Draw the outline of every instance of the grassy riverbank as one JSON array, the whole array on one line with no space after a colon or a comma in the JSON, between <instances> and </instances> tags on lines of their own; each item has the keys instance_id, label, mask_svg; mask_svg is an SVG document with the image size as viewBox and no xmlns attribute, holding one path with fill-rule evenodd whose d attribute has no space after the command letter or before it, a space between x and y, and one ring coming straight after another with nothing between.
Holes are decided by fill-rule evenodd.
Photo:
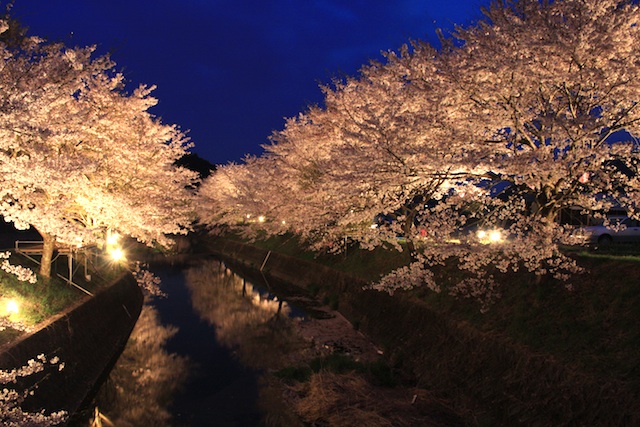
<instances>
[{"instance_id":1,"label":"grassy riverbank","mask_svg":"<svg viewBox=\"0 0 640 427\"><path fill-rule=\"evenodd\" d=\"M480 313L479 304L473 301L456 299L445 294L437 294L422 288L396 294L396 298L418 301L449 321L454 321L513 344L524 353L525 360L547 360L559 362L576 375L573 379L588 389L590 383L617 384L637 398L640 394L640 362L637 357L640 352L640 324L636 321L640 316L640 261L636 247L615 247L608 251L567 250L587 272L572 279L573 289L569 290L561 283L546 277L539 280L535 275L521 272L502 276L500 282L503 295L485 314ZM381 251L367 252L351 248L346 255L318 256L302 251L293 239L270 239L254 244L269 250L323 264L369 281L407 262L406 254ZM455 275L455 266L441 267L436 273L442 276ZM344 296L334 293L328 296L339 307ZM530 379L523 378L524 383L534 384L538 379L532 371ZM442 361L442 369L450 369L456 362ZM493 361L477 362L480 369ZM485 372L489 376L499 376L500 372ZM599 393L595 387L594 398ZM392 322L401 320L387 319Z\"/></svg>"},{"instance_id":2,"label":"grassy riverbank","mask_svg":"<svg viewBox=\"0 0 640 427\"><path fill-rule=\"evenodd\" d=\"M105 286L119 273L119 269L111 269L98 272L94 267L90 271L90 280L84 277L84 271L77 272L73 276L73 281L77 286L70 285L67 281L58 276L68 277L67 263L66 256L63 262L53 263L52 278L44 281L40 276L35 284L25 281L21 281L14 275L0 270L0 318L10 321L0 329L0 346L9 343L27 331L31 330L52 317L88 297L90 293L94 293ZM38 264L20 254L12 253L8 261L13 265L28 268L34 272L38 271ZM78 268L76 259L75 268Z\"/></svg>"}]
</instances>

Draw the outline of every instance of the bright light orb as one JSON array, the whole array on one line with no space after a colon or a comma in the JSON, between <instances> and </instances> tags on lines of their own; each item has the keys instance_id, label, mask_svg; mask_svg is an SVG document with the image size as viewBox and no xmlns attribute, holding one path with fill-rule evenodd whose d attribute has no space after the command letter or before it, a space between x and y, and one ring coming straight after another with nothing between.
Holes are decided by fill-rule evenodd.
<instances>
[{"instance_id":1,"label":"bright light orb","mask_svg":"<svg viewBox=\"0 0 640 427\"><path fill-rule=\"evenodd\" d=\"M14 299L11 299L7 301L6 309L7 313L14 314L18 314L19 312L19 306L18 302Z\"/></svg>"},{"instance_id":2,"label":"bright light orb","mask_svg":"<svg viewBox=\"0 0 640 427\"><path fill-rule=\"evenodd\" d=\"M501 230L495 229L493 230L478 230L477 235L478 240L483 244L493 244L502 242L503 238Z\"/></svg>"},{"instance_id":3,"label":"bright light orb","mask_svg":"<svg viewBox=\"0 0 640 427\"><path fill-rule=\"evenodd\" d=\"M258 221L262 223L263 222L265 221L265 217L263 216L259 216L258 219Z\"/></svg>"},{"instance_id":4,"label":"bright light orb","mask_svg":"<svg viewBox=\"0 0 640 427\"><path fill-rule=\"evenodd\" d=\"M500 231L498 230L492 230L489 234L489 240L494 243L496 243L502 241L502 235Z\"/></svg>"},{"instance_id":5,"label":"bright light orb","mask_svg":"<svg viewBox=\"0 0 640 427\"><path fill-rule=\"evenodd\" d=\"M123 250L120 248L114 248L114 249L110 251L111 258L115 261L117 262L121 261L125 259L125 255Z\"/></svg>"},{"instance_id":6,"label":"bright light orb","mask_svg":"<svg viewBox=\"0 0 640 427\"><path fill-rule=\"evenodd\" d=\"M121 236L117 233L111 233L113 234L109 234L107 238L107 244L111 246L116 244L118 241L120 237Z\"/></svg>"}]
</instances>

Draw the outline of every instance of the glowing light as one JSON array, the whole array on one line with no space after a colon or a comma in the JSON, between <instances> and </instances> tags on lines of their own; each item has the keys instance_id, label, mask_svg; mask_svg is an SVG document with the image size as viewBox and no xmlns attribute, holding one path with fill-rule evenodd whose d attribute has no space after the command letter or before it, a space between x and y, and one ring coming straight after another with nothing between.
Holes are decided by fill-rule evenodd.
<instances>
[{"instance_id":1,"label":"glowing light","mask_svg":"<svg viewBox=\"0 0 640 427\"><path fill-rule=\"evenodd\" d=\"M265 217L263 216L259 216L258 219L258 221L262 223L263 222L265 221Z\"/></svg>"},{"instance_id":2,"label":"glowing light","mask_svg":"<svg viewBox=\"0 0 640 427\"><path fill-rule=\"evenodd\" d=\"M16 299L11 299L7 301L6 308L7 313L12 314L18 314L19 312L19 304Z\"/></svg>"},{"instance_id":3,"label":"glowing light","mask_svg":"<svg viewBox=\"0 0 640 427\"><path fill-rule=\"evenodd\" d=\"M115 248L111 250L110 253L111 258L115 261L121 261L125 259L125 255L124 251L120 248Z\"/></svg>"},{"instance_id":4,"label":"glowing light","mask_svg":"<svg viewBox=\"0 0 640 427\"><path fill-rule=\"evenodd\" d=\"M476 234L479 241L484 244L492 244L502 242L503 238L501 230L497 229L491 230L478 230Z\"/></svg>"},{"instance_id":5,"label":"glowing light","mask_svg":"<svg viewBox=\"0 0 640 427\"><path fill-rule=\"evenodd\" d=\"M107 237L107 244L111 246L117 244L118 241L120 237L121 236L117 233L109 233Z\"/></svg>"}]
</instances>

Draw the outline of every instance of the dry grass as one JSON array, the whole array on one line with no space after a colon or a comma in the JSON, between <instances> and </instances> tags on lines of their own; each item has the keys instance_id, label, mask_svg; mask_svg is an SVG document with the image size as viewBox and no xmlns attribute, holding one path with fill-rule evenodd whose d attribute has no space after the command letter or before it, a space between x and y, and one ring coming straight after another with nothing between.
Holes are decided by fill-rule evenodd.
<instances>
[{"instance_id":1,"label":"dry grass","mask_svg":"<svg viewBox=\"0 0 640 427\"><path fill-rule=\"evenodd\" d=\"M304 421L316 426L348 427L365 426L369 427L404 426L451 426L462 425L447 407L424 390L413 390L402 388L384 388L372 386L365 378L353 372L340 374L325 371L321 371L312 375L309 382L298 384L293 387L298 397L294 405L296 411Z\"/></svg>"},{"instance_id":2,"label":"dry grass","mask_svg":"<svg viewBox=\"0 0 640 427\"><path fill-rule=\"evenodd\" d=\"M496 302L488 313L481 313L477 303L427 291L421 288L391 297L386 294L362 291L361 286L349 286L330 275L319 277L312 285L316 295L339 294L338 310L382 348L394 370L415 379L420 386L429 388L448 401L472 425L639 425L640 367L638 356L640 347L640 324L638 320L640 301L640 257L626 253L571 253L589 273L574 277L571 290L549 277L541 278L521 271L500 276L504 297ZM383 421L358 420L355 412L370 409L356 393L346 390L347 400L336 397L336 389L323 382L324 394L314 391L312 386L300 391L300 400L312 399L300 408L306 411L309 422L316 425L389 425L390 415L377 406L374 412ZM379 269L372 256L368 265L371 274ZM345 424L330 417L345 416ZM352 252L342 266L358 255ZM456 273L443 266L442 274Z\"/></svg>"}]
</instances>

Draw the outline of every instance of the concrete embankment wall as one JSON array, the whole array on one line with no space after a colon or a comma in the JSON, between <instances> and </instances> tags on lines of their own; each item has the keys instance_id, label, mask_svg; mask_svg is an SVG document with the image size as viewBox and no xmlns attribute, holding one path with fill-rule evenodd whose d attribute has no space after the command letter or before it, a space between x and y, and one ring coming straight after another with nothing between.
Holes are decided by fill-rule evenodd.
<instances>
[{"instance_id":1,"label":"concrete embankment wall","mask_svg":"<svg viewBox=\"0 0 640 427\"><path fill-rule=\"evenodd\" d=\"M481 332L467 324L449 319L434 312L418 301L370 290L362 290L365 283L324 266L228 240L219 240L212 245L212 251L223 259L256 269L263 267L262 272L268 277L294 283L302 287L320 289L326 294L338 294L339 311L363 332L384 349L389 359L414 378L419 385L429 389L471 411L469 418L490 419L491 425L586 426L607 426L640 425L640 398L620 383L596 378L577 372L546 355L537 354L502 337Z\"/></svg>"},{"instance_id":2,"label":"concrete embankment wall","mask_svg":"<svg viewBox=\"0 0 640 427\"><path fill-rule=\"evenodd\" d=\"M11 384L4 385L19 390L36 385L33 396L28 397L22 406L23 410L34 411L45 409L46 413L62 410L72 414L80 408L86 399L90 399L121 353L138 318L142 307L143 296L135 280L130 273L125 273L112 284L92 297L86 299L51 319L34 333L24 336L0 349L0 369L9 370L26 365L28 359L35 359L37 355L43 354L50 359L56 356L64 363L64 369L59 370L57 366L49 365L45 371L25 378L15 385Z\"/></svg>"}]
</instances>

